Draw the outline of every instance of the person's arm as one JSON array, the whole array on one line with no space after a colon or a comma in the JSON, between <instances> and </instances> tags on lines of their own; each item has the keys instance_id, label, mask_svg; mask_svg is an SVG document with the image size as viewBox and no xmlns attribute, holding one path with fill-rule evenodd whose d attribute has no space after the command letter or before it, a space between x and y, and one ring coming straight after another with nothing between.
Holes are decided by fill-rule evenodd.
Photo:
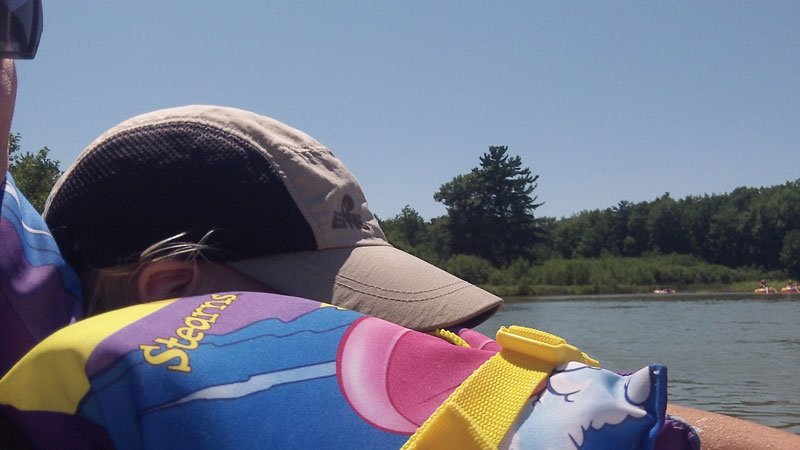
<instances>
[{"instance_id":1,"label":"person's arm","mask_svg":"<svg viewBox=\"0 0 800 450\"><path fill-rule=\"evenodd\" d=\"M5 181L6 172L9 166L8 143L11 121L13 114L17 86L16 75L13 60L9 59L0 59L0 183Z\"/></svg>"},{"instance_id":2,"label":"person's arm","mask_svg":"<svg viewBox=\"0 0 800 450\"><path fill-rule=\"evenodd\" d=\"M703 450L749 450L756 449L795 450L800 449L800 435L794 434L748 421L716 413L670 404L667 408L667 413L682 418L696 429L699 435Z\"/></svg>"}]
</instances>

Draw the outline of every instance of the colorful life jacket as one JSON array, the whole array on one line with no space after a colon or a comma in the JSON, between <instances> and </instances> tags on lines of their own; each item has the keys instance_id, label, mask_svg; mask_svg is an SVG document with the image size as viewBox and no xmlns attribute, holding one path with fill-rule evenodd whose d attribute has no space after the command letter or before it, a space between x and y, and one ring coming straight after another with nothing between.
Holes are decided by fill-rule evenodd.
<instances>
[{"instance_id":1,"label":"colorful life jacket","mask_svg":"<svg viewBox=\"0 0 800 450\"><path fill-rule=\"evenodd\" d=\"M82 317L82 303L78 278L74 272L65 262L43 219L18 190L10 174L6 174L6 179L0 191L2 210L0 217L0 343L0 375L4 373L20 358L37 343L55 331Z\"/></svg>"},{"instance_id":2,"label":"colorful life jacket","mask_svg":"<svg viewBox=\"0 0 800 450\"><path fill-rule=\"evenodd\" d=\"M0 407L28 442L37 448L202 449L237 448L400 448L414 435L409 445L419 448L441 448L435 442L453 442L454 437L437 437L437 430L480 430L483 413L469 414L470 405L454 404L467 413L454 419L440 408L502 350L495 341L465 329L447 339L407 329L382 320L305 299L260 293L235 292L184 298L138 305L89 318L58 331L35 347L0 381ZM557 367L540 393L533 395L538 383L522 387L525 393L517 410L505 411L506 428L489 448L653 448L663 423L666 400L666 369L653 365L626 377L575 361ZM497 386L469 391L473 407L497 403ZM449 416L422 436L413 434L433 415ZM466 438L472 448L485 448L482 437ZM493 377L477 381L491 384Z\"/></svg>"}]
</instances>

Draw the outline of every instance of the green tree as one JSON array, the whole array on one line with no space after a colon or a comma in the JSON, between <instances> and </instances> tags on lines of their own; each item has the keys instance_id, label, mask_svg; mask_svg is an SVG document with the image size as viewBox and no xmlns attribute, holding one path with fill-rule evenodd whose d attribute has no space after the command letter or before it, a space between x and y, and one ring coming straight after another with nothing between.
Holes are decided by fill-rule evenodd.
<instances>
[{"instance_id":1,"label":"green tree","mask_svg":"<svg viewBox=\"0 0 800 450\"><path fill-rule=\"evenodd\" d=\"M688 240L682 228L681 210L679 205L675 200L671 198L669 193L665 193L664 195L658 198L651 204L647 221L647 225L650 235L650 240L654 250L656 249L666 254L674 252L681 253L689 252Z\"/></svg>"},{"instance_id":2,"label":"green tree","mask_svg":"<svg viewBox=\"0 0 800 450\"><path fill-rule=\"evenodd\" d=\"M441 264L452 255L451 246L451 238L449 228L449 221L448 216L444 215L430 220L426 227L426 232L421 247L421 257L427 261L437 265Z\"/></svg>"},{"instance_id":3,"label":"green tree","mask_svg":"<svg viewBox=\"0 0 800 450\"><path fill-rule=\"evenodd\" d=\"M598 257L602 254L603 250L610 251L614 246L609 242L612 237L607 217L601 210L594 210L580 216L579 227L581 228L580 237L577 246L574 251L575 256L589 258Z\"/></svg>"},{"instance_id":4,"label":"green tree","mask_svg":"<svg viewBox=\"0 0 800 450\"><path fill-rule=\"evenodd\" d=\"M441 186L434 199L446 204L451 251L455 254L472 254L488 260L495 265L506 264L519 257L531 258L533 245L541 238L541 231L532 212L541 205L532 194L537 185L538 175L532 175L529 168L523 168L520 156L508 156L506 146L493 146L480 157L480 167L475 168L468 174L459 175Z\"/></svg>"},{"instance_id":5,"label":"green tree","mask_svg":"<svg viewBox=\"0 0 800 450\"><path fill-rule=\"evenodd\" d=\"M412 208L407 204L400 214L392 218L385 220L380 220L380 225L386 236L388 241L393 245L407 252L416 253L416 249L420 244L426 233L426 229L427 225L422 217Z\"/></svg>"},{"instance_id":6,"label":"green tree","mask_svg":"<svg viewBox=\"0 0 800 450\"><path fill-rule=\"evenodd\" d=\"M612 244L611 253L615 255L624 255L633 242L633 238L628 239L629 235L628 225L630 220L633 204L625 200L621 200L616 206L612 207L607 211L610 216L609 222L610 232L610 236L613 240Z\"/></svg>"},{"instance_id":7,"label":"green tree","mask_svg":"<svg viewBox=\"0 0 800 450\"><path fill-rule=\"evenodd\" d=\"M485 256L488 247L479 236L482 230L486 229L489 225L484 216L486 212L486 206L483 196L479 177L476 172L477 168L470 173L457 176L447 183L443 184L438 192L434 194L434 199L444 203L447 207L447 220L446 225L449 237L448 250L452 254L468 254Z\"/></svg>"},{"instance_id":8,"label":"green tree","mask_svg":"<svg viewBox=\"0 0 800 450\"><path fill-rule=\"evenodd\" d=\"M795 229L787 233L783 240L783 247L780 254L780 260L783 264L787 272L793 277L800 278L800 230Z\"/></svg>"},{"instance_id":9,"label":"green tree","mask_svg":"<svg viewBox=\"0 0 800 450\"><path fill-rule=\"evenodd\" d=\"M446 223L446 215L426 222L417 211L407 204L400 214L385 220L379 220L380 225L390 243L394 246L433 264L441 264L450 257L448 231L443 224Z\"/></svg>"},{"instance_id":10,"label":"green tree","mask_svg":"<svg viewBox=\"0 0 800 450\"><path fill-rule=\"evenodd\" d=\"M419 213L408 205L406 205L398 216L395 217L397 229L404 240L412 246L417 246L422 238L425 231L425 221L419 214Z\"/></svg>"},{"instance_id":11,"label":"green tree","mask_svg":"<svg viewBox=\"0 0 800 450\"><path fill-rule=\"evenodd\" d=\"M579 219L582 215L575 215L569 218L563 218L555 223L550 234L551 238L551 244L556 253L562 257L568 259L579 256L574 252L581 238L582 226L582 220Z\"/></svg>"},{"instance_id":12,"label":"green tree","mask_svg":"<svg viewBox=\"0 0 800 450\"><path fill-rule=\"evenodd\" d=\"M21 153L20 144L21 139L18 132L10 136L9 142L10 164L9 171L14 179L17 186L38 212L42 213L48 194L61 174L58 160L49 159L49 147L44 147L34 154L29 152Z\"/></svg>"},{"instance_id":13,"label":"green tree","mask_svg":"<svg viewBox=\"0 0 800 450\"><path fill-rule=\"evenodd\" d=\"M711 219L715 211L719 210L722 206L724 202L724 197L717 195L710 196L706 194L703 196L689 196L680 202L682 206L685 225L688 235L688 241L692 253L710 261L714 259L709 234Z\"/></svg>"}]
</instances>

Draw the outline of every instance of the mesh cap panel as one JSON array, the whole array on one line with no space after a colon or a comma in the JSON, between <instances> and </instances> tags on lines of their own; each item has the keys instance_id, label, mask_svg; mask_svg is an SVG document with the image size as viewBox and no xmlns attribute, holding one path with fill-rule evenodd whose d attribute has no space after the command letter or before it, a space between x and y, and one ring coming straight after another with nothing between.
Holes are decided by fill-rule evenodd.
<instances>
[{"instance_id":1,"label":"mesh cap panel","mask_svg":"<svg viewBox=\"0 0 800 450\"><path fill-rule=\"evenodd\" d=\"M209 243L216 251L206 256L213 260L225 261L294 251L313 250L317 248L313 232L265 155L252 145L236 136L209 125L187 122L171 122L136 128L111 137L83 156L74 166L70 175L51 197L46 219L67 260L75 267L106 267L137 260L140 253L150 245L182 232L189 233L183 240L197 242L208 230L215 230ZM63 248L65 242L70 242L70 248Z\"/></svg>"}]
</instances>

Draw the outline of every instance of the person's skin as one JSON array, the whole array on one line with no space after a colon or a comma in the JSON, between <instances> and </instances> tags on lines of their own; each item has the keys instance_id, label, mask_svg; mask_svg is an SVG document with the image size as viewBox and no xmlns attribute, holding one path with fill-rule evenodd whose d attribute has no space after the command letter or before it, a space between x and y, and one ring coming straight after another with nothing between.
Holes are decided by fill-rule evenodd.
<instances>
[{"instance_id":1,"label":"person's skin","mask_svg":"<svg viewBox=\"0 0 800 450\"><path fill-rule=\"evenodd\" d=\"M9 163L8 144L11 124L16 96L17 82L15 69L13 60L9 59L0 59L0 161L0 182L4 182Z\"/></svg>"},{"instance_id":2,"label":"person's skin","mask_svg":"<svg viewBox=\"0 0 800 450\"><path fill-rule=\"evenodd\" d=\"M698 432L703 450L745 450L760 449L793 450L800 449L800 435L794 434L748 421L710 412L669 404L666 411L670 414L681 417L693 426Z\"/></svg>"},{"instance_id":3,"label":"person's skin","mask_svg":"<svg viewBox=\"0 0 800 450\"><path fill-rule=\"evenodd\" d=\"M260 282L245 275L225 265L204 261L163 260L149 263L139 272L136 279L137 295L142 303L168 298L207 294L216 292L245 291L275 293L276 291Z\"/></svg>"}]
</instances>

